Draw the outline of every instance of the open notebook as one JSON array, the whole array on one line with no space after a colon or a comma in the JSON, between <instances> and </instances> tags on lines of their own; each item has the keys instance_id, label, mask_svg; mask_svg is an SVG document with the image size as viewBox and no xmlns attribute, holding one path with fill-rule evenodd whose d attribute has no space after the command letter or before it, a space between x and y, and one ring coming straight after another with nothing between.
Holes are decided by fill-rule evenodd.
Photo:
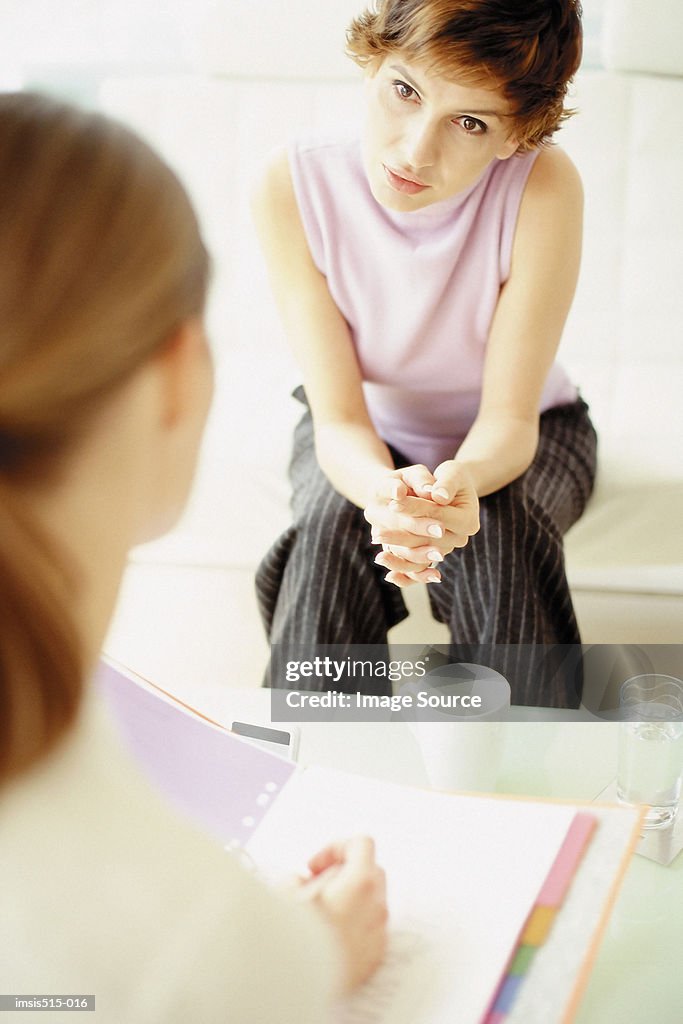
<instances>
[{"instance_id":1,"label":"open notebook","mask_svg":"<svg viewBox=\"0 0 683 1024\"><path fill-rule=\"evenodd\" d=\"M364 832L375 837L378 860L387 871L391 937L386 963L362 990L338 1009L343 1024L550 1024L571 1021L604 922L638 835L639 814L628 807L438 793L313 766L299 766L253 746L120 667L103 664L98 683L131 752L149 776L179 808L228 847L241 847L270 880L304 872L308 858L332 839Z\"/></svg>"}]
</instances>

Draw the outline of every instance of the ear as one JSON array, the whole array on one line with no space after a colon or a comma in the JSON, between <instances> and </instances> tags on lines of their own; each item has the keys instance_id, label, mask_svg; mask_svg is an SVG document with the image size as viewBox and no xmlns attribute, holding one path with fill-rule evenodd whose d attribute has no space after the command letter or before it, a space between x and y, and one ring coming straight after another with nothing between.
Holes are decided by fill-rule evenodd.
<instances>
[{"instance_id":1,"label":"ear","mask_svg":"<svg viewBox=\"0 0 683 1024\"><path fill-rule=\"evenodd\" d=\"M519 145L519 141L516 135L512 133L505 141L500 148L496 155L499 160L505 160L511 157L518 149Z\"/></svg>"},{"instance_id":2,"label":"ear","mask_svg":"<svg viewBox=\"0 0 683 1024\"><path fill-rule=\"evenodd\" d=\"M169 529L177 520L186 502L195 472L200 444L213 392L213 371L211 355L201 322L198 318L182 323L155 352L148 361L144 372L143 411L148 430L147 456L144 460L146 501L136 543L152 539Z\"/></svg>"},{"instance_id":3,"label":"ear","mask_svg":"<svg viewBox=\"0 0 683 1024\"><path fill-rule=\"evenodd\" d=\"M163 426L171 429L196 412L198 399L201 393L206 391L206 380L210 373L211 358L202 323L199 319L193 318L183 322L160 347L153 357L159 380L161 404L161 417Z\"/></svg>"}]
</instances>

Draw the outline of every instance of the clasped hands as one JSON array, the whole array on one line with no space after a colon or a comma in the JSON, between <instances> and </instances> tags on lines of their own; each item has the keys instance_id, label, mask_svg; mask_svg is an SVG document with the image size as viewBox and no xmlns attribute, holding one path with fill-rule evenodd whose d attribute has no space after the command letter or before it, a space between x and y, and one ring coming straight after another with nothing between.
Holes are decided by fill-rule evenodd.
<instances>
[{"instance_id":1,"label":"clasped hands","mask_svg":"<svg viewBox=\"0 0 683 1024\"><path fill-rule=\"evenodd\" d=\"M453 460L446 460L432 473L422 464L387 472L380 481L372 502L364 511L365 518L372 527L372 542L383 545L375 560L376 564L388 569L386 580L402 588L418 582L433 583L442 581L438 565L454 548L462 548L479 529L479 502L470 471Z\"/></svg>"}]
</instances>

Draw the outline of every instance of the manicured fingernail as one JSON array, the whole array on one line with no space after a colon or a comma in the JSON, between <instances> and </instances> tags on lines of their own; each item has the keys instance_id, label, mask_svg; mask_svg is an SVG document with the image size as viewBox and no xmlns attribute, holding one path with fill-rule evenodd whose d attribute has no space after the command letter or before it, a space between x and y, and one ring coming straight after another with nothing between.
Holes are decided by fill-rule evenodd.
<instances>
[{"instance_id":1,"label":"manicured fingernail","mask_svg":"<svg viewBox=\"0 0 683 1024\"><path fill-rule=\"evenodd\" d=\"M441 538L443 535L443 530L441 526L435 524L428 526L427 533L431 536L437 538Z\"/></svg>"},{"instance_id":2,"label":"manicured fingernail","mask_svg":"<svg viewBox=\"0 0 683 1024\"><path fill-rule=\"evenodd\" d=\"M438 496L447 499L450 497L447 491L443 488L437 488L432 491L433 496Z\"/></svg>"},{"instance_id":3,"label":"manicured fingernail","mask_svg":"<svg viewBox=\"0 0 683 1024\"><path fill-rule=\"evenodd\" d=\"M401 506L399 501L395 498L390 501L389 506L390 510L396 510L400 509Z\"/></svg>"},{"instance_id":4,"label":"manicured fingernail","mask_svg":"<svg viewBox=\"0 0 683 1024\"><path fill-rule=\"evenodd\" d=\"M429 550L427 553L428 560L432 562L439 562L443 561L443 555L439 551L435 550Z\"/></svg>"},{"instance_id":5,"label":"manicured fingernail","mask_svg":"<svg viewBox=\"0 0 683 1024\"><path fill-rule=\"evenodd\" d=\"M429 573L424 577L428 583L441 583L441 578L439 574L433 573Z\"/></svg>"},{"instance_id":6,"label":"manicured fingernail","mask_svg":"<svg viewBox=\"0 0 683 1024\"><path fill-rule=\"evenodd\" d=\"M425 483L420 486L422 490L427 492L431 492L432 490L433 485L429 483Z\"/></svg>"}]
</instances>

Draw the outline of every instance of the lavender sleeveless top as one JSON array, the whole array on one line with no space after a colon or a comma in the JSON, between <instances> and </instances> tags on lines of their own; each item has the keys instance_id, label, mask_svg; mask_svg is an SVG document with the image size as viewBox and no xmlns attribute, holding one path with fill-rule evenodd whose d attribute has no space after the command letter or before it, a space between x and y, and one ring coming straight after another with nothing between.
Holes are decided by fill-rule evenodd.
<instances>
[{"instance_id":1,"label":"lavender sleeveless top","mask_svg":"<svg viewBox=\"0 0 683 1024\"><path fill-rule=\"evenodd\" d=\"M295 194L313 261L326 278L332 297L348 323L362 373L368 410L379 435L414 463L423 463L431 469L454 454L473 422L479 406L487 341L501 286L509 275L512 242L523 190L537 153L494 161L474 184L456 196L409 213L388 210L375 201L368 184L358 142L336 143L295 143L289 155ZM578 392L556 362L547 377L539 411L575 400Z\"/></svg>"}]
</instances>

